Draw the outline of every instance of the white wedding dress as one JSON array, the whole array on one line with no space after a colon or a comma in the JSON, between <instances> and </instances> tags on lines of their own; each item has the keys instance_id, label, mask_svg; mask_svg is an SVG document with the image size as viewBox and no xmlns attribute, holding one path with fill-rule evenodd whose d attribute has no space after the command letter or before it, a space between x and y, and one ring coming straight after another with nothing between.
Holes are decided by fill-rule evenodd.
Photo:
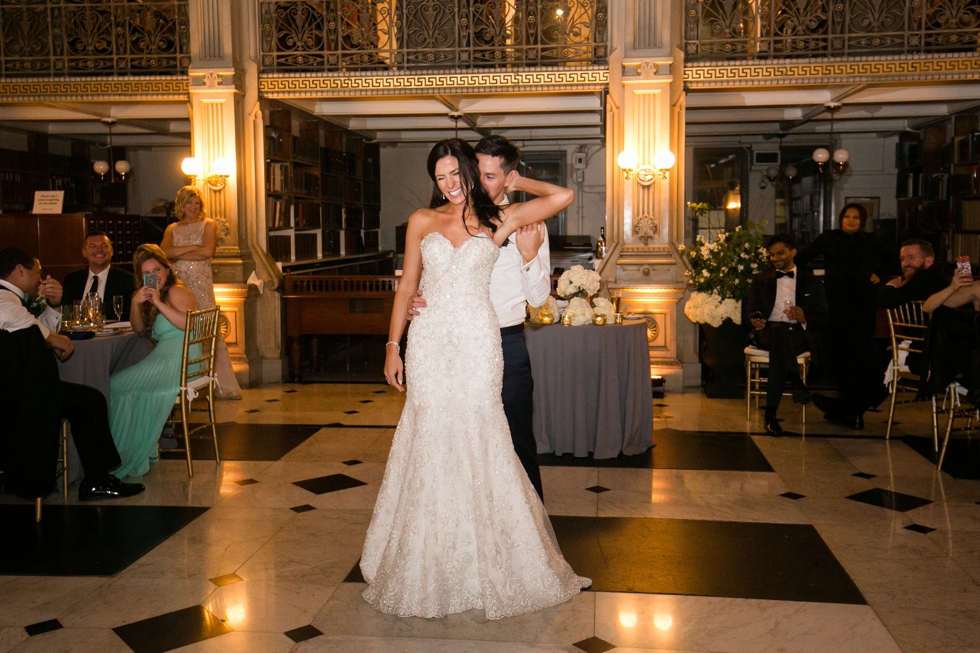
<instances>
[{"instance_id":1,"label":"white wedding dress","mask_svg":"<svg viewBox=\"0 0 980 653\"><path fill-rule=\"evenodd\" d=\"M362 596L379 611L402 616L436 617L481 608L491 620L527 613L560 604L591 584L589 579L577 576L561 555L547 513L514 452L501 399L503 362L498 321L489 297L490 274L499 252L495 242L484 236L471 237L457 248L436 231L422 239L423 284L427 308L411 322L406 355L406 402L393 440L383 481L365 541L360 567L369 586Z\"/></svg>"}]
</instances>

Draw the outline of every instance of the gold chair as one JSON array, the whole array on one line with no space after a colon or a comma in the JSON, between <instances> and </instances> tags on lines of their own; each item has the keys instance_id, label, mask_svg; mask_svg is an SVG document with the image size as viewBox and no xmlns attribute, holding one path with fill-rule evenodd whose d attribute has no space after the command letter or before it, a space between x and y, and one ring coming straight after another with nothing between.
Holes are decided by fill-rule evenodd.
<instances>
[{"instance_id":1,"label":"gold chair","mask_svg":"<svg viewBox=\"0 0 980 653\"><path fill-rule=\"evenodd\" d=\"M219 307L197 311L188 311L186 319L180 377L180 389L169 422L173 428L175 437L182 437L184 446L167 450L173 452L185 452L189 476L193 477L193 469L190 440L191 435L206 428L210 428L215 454L216 464L221 464L216 431L214 409L214 365L218 327ZM208 422L198 423L191 429L190 412L208 413ZM197 398L207 402L207 409L191 409L192 404ZM191 349L196 344L201 346L201 357L192 358ZM182 428L179 435L177 427Z\"/></svg>"},{"instance_id":2,"label":"gold chair","mask_svg":"<svg viewBox=\"0 0 980 653\"><path fill-rule=\"evenodd\" d=\"M946 388L943 401L943 411L946 412L946 402L949 401L948 420L941 449L935 448L939 453L937 461L937 471L941 471L942 465L952 431L968 431L973 430L973 421L975 417L980 423L980 408L969 404L966 400L967 389L958 383L953 383ZM966 427L953 428L953 422L958 417L967 417ZM933 395L934 442L936 437L935 433L936 411L935 404L937 398Z\"/></svg>"},{"instance_id":3,"label":"gold chair","mask_svg":"<svg viewBox=\"0 0 980 653\"><path fill-rule=\"evenodd\" d=\"M63 492L63 497L67 500L69 496L69 467L68 442L69 424L67 419L61 419L59 440L60 452L60 456L56 462L61 465L56 471L56 476L62 476ZM35 516L36 522L40 522L42 518L42 508L43 498L39 497L35 499Z\"/></svg>"},{"instance_id":4,"label":"gold chair","mask_svg":"<svg viewBox=\"0 0 980 653\"><path fill-rule=\"evenodd\" d=\"M886 432L886 440L890 438L896 403L912 403L919 390L919 376L911 372L905 361L909 354L922 354L925 337L928 326L928 314L922 310L923 301L913 301L887 311L892 349L892 361L890 365L891 379L891 401ZM932 402L933 436L934 450L938 450L938 428L936 399L933 395ZM899 401L896 396L901 392L912 393L912 398Z\"/></svg>"},{"instance_id":5,"label":"gold chair","mask_svg":"<svg viewBox=\"0 0 980 653\"><path fill-rule=\"evenodd\" d=\"M769 367L769 351L748 346L744 349L746 374L746 416L747 420L751 419L751 399L755 396L756 411L759 407L759 396L766 395L766 386L767 380L763 380L760 374L762 367ZM806 383L808 367L811 354L807 351L797 355L797 363L800 369L800 377L804 384ZM806 405L802 405L802 423L806 424ZM792 395L792 392L783 391L783 396Z\"/></svg>"}]
</instances>

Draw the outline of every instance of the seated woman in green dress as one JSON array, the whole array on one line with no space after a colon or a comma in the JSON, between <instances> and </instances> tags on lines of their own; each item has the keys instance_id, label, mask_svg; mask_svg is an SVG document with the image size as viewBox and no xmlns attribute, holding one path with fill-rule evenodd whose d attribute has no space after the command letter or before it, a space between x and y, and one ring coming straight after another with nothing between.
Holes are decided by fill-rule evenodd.
<instances>
[{"instance_id":1,"label":"seated woman in green dress","mask_svg":"<svg viewBox=\"0 0 980 653\"><path fill-rule=\"evenodd\" d=\"M196 301L193 294L179 282L164 252L157 245L144 244L137 249L133 259L137 290L133 297L130 319L134 331L155 341L156 345L151 354L139 363L110 377L110 427L122 464L112 473L119 478L144 475L149 469L149 463L158 461L158 440L179 392L184 330L187 312L196 310ZM155 287L145 284L151 277L156 279ZM191 352L192 357L200 357L200 345L197 352Z\"/></svg>"}]
</instances>

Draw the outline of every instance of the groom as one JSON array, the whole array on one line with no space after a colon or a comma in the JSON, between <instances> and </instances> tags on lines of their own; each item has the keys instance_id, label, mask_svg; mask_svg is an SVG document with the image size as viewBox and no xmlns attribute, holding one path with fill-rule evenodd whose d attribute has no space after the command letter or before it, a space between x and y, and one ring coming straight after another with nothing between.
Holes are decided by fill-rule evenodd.
<instances>
[{"instance_id":1,"label":"groom","mask_svg":"<svg viewBox=\"0 0 980 653\"><path fill-rule=\"evenodd\" d=\"M529 356L523 332L526 305L541 306L551 292L550 265L550 252L546 229L543 223L520 229L509 237L509 244L502 247L492 272L489 291L500 326L504 365L502 389L502 399L515 451L536 491L543 500L543 493L535 440L532 428L533 386ZM483 186L496 205L508 204L505 192L518 173L516 169L521 157L521 151L503 136L490 136L481 140L475 147ZM426 304L419 291L410 304L408 319L412 320Z\"/></svg>"}]
</instances>

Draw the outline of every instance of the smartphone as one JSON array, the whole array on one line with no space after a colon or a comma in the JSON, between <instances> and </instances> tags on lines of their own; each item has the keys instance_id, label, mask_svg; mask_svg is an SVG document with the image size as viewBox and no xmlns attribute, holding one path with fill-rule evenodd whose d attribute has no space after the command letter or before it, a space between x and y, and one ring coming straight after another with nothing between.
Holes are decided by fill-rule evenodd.
<instances>
[{"instance_id":1,"label":"smartphone","mask_svg":"<svg viewBox=\"0 0 980 653\"><path fill-rule=\"evenodd\" d=\"M961 256L957 258L956 266L957 268L957 276L972 276L972 268L969 256Z\"/></svg>"},{"instance_id":2,"label":"smartphone","mask_svg":"<svg viewBox=\"0 0 980 653\"><path fill-rule=\"evenodd\" d=\"M755 311L750 315L750 319L764 319L764 315L759 311Z\"/></svg>"},{"instance_id":3,"label":"smartphone","mask_svg":"<svg viewBox=\"0 0 980 653\"><path fill-rule=\"evenodd\" d=\"M143 275L143 285L153 288L157 288L157 279L156 274L148 273Z\"/></svg>"}]
</instances>

